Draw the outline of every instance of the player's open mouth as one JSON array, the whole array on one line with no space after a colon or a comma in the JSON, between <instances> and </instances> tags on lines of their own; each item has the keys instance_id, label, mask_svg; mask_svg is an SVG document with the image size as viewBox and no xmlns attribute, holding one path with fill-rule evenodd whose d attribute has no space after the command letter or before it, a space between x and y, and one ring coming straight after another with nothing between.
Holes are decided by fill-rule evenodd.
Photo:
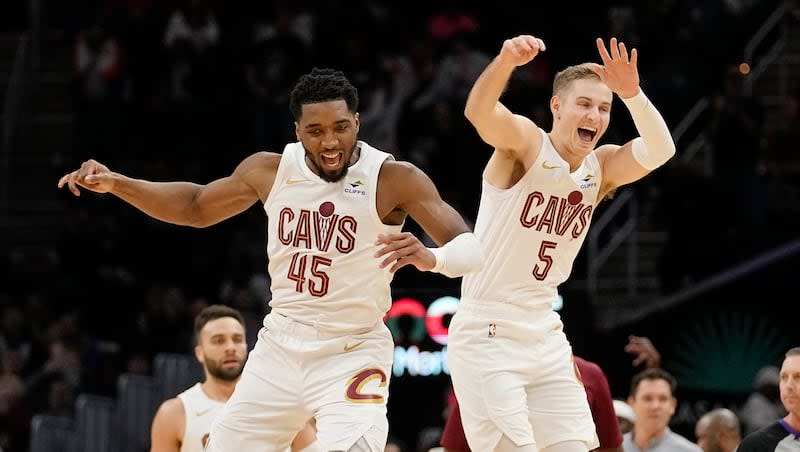
<instances>
[{"instance_id":1,"label":"player's open mouth","mask_svg":"<svg viewBox=\"0 0 800 452\"><path fill-rule=\"evenodd\" d=\"M592 142L597 133L596 129L590 128L586 128L580 127L582 128L578 128L578 134L582 141L588 142Z\"/></svg>"},{"instance_id":2,"label":"player's open mouth","mask_svg":"<svg viewBox=\"0 0 800 452\"><path fill-rule=\"evenodd\" d=\"M339 167L340 163L343 153L341 152L326 152L320 154L320 158L323 164L328 167Z\"/></svg>"}]
</instances>

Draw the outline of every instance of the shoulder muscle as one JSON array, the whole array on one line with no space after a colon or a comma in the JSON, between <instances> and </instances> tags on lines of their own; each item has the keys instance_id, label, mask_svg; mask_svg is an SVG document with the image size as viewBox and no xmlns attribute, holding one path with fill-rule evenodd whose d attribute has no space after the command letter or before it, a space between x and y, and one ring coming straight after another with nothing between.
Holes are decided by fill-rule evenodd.
<instances>
[{"instance_id":1,"label":"shoulder muscle","mask_svg":"<svg viewBox=\"0 0 800 452\"><path fill-rule=\"evenodd\" d=\"M185 415L183 403L178 397L166 400L162 403L154 416L151 428L151 452L174 452L179 451L181 444L185 428Z\"/></svg>"},{"instance_id":2,"label":"shoulder muscle","mask_svg":"<svg viewBox=\"0 0 800 452\"><path fill-rule=\"evenodd\" d=\"M281 158L280 154L269 152L257 152L244 159L234 170L233 177L239 177L258 192L261 200L265 199L274 181Z\"/></svg>"}]
</instances>

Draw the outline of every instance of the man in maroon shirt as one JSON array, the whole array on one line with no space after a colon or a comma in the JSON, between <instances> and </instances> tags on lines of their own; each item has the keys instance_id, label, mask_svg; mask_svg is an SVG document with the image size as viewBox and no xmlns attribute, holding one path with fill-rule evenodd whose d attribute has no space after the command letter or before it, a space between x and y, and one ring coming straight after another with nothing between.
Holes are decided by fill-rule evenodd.
<instances>
[{"instance_id":1,"label":"man in maroon shirt","mask_svg":"<svg viewBox=\"0 0 800 452\"><path fill-rule=\"evenodd\" d=\"M577 374L584 386L594 421L600 446L594 452L622 452L622 436L616 418L608 381L602 369L596 364L575 356L574 361ZM440 442L445 452L470 452L462 426L460 410L456 399L447 419Z\"/></svg>"}]
</instances>

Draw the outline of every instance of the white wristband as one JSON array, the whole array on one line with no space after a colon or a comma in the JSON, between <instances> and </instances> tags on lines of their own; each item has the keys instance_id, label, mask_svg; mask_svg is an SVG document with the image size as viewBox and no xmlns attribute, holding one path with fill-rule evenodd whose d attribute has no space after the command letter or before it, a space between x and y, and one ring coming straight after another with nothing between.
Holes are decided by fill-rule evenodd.
<instances>
[{"instance_id":1,"label":"white wristband","mask_svg":"<svg viewBox=\"0 0 800 452\"><path fill-rule=\"evenodd\" d=\"M633 140L633 156L645 169L652 170L664 164L675 154L675 146L670 132L662 116L640 89L638 94L630 98L621 99L628 109L642 140Z\"/></svg>"},{"instance_id":2,"label":"white wristband","mask_svg":"<svg viewBox=\"0 0 800 452\"><path fill-rule=\"evenodd\" d=\"M481 269L483 265L484 257L480 243L475 235L470 232L465 232L457 236L442 246L437 248L428 248L434 255L436 259L436 265L429 271L439 273L452 278L463 276L465 274L477 271Z\"/></svg>"}]
</instances>

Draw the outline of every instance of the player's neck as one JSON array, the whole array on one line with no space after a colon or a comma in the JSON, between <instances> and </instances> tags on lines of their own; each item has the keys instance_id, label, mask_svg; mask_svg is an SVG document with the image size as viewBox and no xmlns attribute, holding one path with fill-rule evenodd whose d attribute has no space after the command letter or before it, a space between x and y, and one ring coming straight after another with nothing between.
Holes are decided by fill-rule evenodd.
<instances>
[{"instance_id":1,"label":"player's neck","mask_svg":"<svg viewBox=\"0 0 800 452\"><path fill-rule=\"evenodd\" d=\"M800 417L797 416L792 413L789 413L788 415L783 418L786 423L787 424L793 429L796 431L800 431Z\"/></svg>"},{"instance_id":2,"label":"player's neck","mask_svg":"<svg viewBox=\"0 0 800 452\"><path fill-rule=\"evenodd\" d=\"M577 154L578 153L573 152L567 136L563 133L559 133L554 128L548 135L551 143L558 154L570 167L570 172L573 172L579 168L586 156Z\"/></svg>"},{"instance_id":3,"label":"player's neck","mask_svg":"<svg viewBox=\"0 0 800 452\"><path fill-rule=\"evenodd\" d=\"M360 143L356 142L354 146L353 153L352 153L348 163L348 166L353 166L359 160L361 152L361 147Z\"/></svg>"},{"instance_id":4,"label":"player's neck","mask_svg":"<svg viewBox=\"0 0 800 452\"><path fill-rule=\"evenodd\" d=\"M224 403L229 399L232 394L238 380L236 381L225 381L216 379L212 377L205 380L201 385L202 390L210 399Z\"/></svg>"}]
</instances>

